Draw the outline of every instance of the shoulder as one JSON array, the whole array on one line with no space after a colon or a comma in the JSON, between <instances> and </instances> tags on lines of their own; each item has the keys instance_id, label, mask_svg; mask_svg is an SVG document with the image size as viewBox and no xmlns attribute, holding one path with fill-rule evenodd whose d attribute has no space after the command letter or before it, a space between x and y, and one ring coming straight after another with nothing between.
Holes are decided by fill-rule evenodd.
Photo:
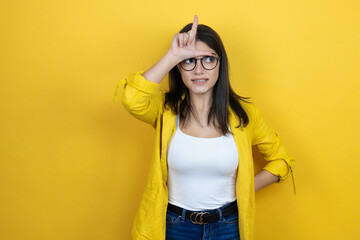
<instances>
[{"instance_id":1,"label":"shoulder","mask_svg":"<svg viewBox=\"0 0 360 240\"><path fill-rule=\"evenodd\" d=\"M248 116L249 120L250 123L251 121L251 120L255 118L258 114L258 110L257 106L253 103L249 102L240 101L240 104L241 106L244 110Z\"/></svg>"},{"instance_id":2,"label":"shoulder","mask_svg":"<svg viewBox=\"0 0 360 240\"><path fill-rule=\"evenodd\" d=\"M255 107L256 106L252 103L248 102L240 101L240 104L247 113L250 113L254 111Z\"/></svg>"}]
</instances>

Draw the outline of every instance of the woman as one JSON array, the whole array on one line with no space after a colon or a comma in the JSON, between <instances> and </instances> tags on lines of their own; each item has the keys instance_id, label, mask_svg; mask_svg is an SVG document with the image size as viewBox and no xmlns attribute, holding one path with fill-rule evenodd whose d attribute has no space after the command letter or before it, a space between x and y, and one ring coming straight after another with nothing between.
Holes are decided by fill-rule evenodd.
<instances>
[{"instance_id":1,"label":"woman","mask_svg":"<svg viewBox=\"0 0 360 240\"><path fill-rule=\"evenodd\" d=\"M229 82L227 56L220 38L209 26L199 25L196 15L193 24L189 24L174 36L170 49L150 70L135 72L118 84L125 84L122 102L126 109L135 117L153 126L156 131L155 149L147 185L134 223L133 232L134 239L193 239L237 239L248 240L253 239L254 221L254 192L275 182L282 182L292 170L295 161L287 154L275 132L264 122L255 106L233 92ZM252 150L253 145L257 146L260 152L269 163L254 177ZM160 89L160 82L169 72L169 93Z\"/></svg>"}]
</instances>

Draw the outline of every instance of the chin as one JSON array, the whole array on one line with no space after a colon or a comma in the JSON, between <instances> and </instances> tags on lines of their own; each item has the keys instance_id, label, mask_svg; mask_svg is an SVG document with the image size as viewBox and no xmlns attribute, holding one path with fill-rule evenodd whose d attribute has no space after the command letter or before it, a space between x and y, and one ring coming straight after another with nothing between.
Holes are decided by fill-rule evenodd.
<instances>
[{"instance_id":1,"label":"chin","mask_svg":"<svg viewBox=\"0 0 360 240\"><path fill-rule=\"evenodd\" d=\"M188 91L192 94L200 95L207 94L211 92L211 90L207 90L209 89L205 90L190 90Z\"/></svg>"}]
</instances>

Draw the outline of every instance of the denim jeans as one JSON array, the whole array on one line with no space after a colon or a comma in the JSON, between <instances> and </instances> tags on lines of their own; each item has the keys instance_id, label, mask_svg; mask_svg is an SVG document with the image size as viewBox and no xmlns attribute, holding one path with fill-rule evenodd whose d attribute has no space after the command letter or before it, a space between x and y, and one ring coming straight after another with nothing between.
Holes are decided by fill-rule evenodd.
<instances>
[{"instance_id":1,"label":"denim jeans","mask_svg":"<svg viewBox=\"0 0 360 240\"><path fill-rule=\"evenodd\" d=\"M200 211L198 212L207 212L212 213L217 211L220 213L220 217L219 221L212 223L205 224L201 225L192 223L190 219L185 219L185 214L186 210L184 210L182 216L179 215L167 210L166 221L166 240L240 240L239 234L238 221L238 213L236 212L224 218L221 211L222 209L231 204L231 202L217 209Z\"/></svg>"}]
</instances>

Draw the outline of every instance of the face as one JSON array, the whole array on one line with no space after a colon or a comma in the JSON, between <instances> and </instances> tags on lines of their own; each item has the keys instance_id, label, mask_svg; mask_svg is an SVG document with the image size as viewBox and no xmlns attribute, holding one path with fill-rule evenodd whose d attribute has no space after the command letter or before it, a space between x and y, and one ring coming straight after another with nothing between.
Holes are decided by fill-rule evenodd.
<instances>
[{"instance_id":1,"label":"face","mask_svg":"<svg viewBox=\"0 0 360 240\"><path fill-rule=\"evenodd\" d=\"M201 64L200 60L198 60L195 68L191 71L186 71L181 68L180 64L178 64L178 68L180 72L183 81L187 88L189 89L190 95L197 94L212 94L213 88L218 79L220 64L220 60L217 65L214 69L210 70L206 70ZM201 41L196 41L195 43L196 49L201 50L207 50L213 53L213 56L218 57L218 54L205 43ZM197 58L204 57L201 55L195 57Z\"/></svg>"}]
</instances>

